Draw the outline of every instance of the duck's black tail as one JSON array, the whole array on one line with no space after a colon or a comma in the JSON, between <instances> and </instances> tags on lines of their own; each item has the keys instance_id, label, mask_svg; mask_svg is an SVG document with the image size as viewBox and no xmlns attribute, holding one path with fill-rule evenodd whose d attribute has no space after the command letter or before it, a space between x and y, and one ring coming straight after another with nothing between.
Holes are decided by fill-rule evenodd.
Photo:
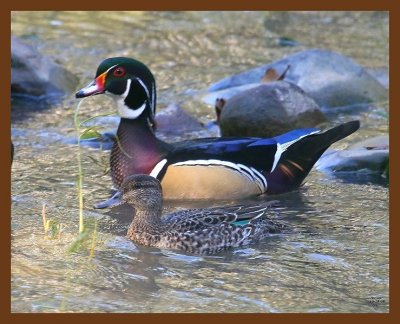
<instances>
[{"instance_id":1,"label":"duck's black tail","mask_svg":"<svg viewBox=\"0 0 400 324\"><path fill-rule=\"evenodd\" d=\"M290 146L283 152L281 157L273 172L267 176L268 188L267 193L274 194L294 189L299 187L314 165L327 148L332 144L346 137L356 131L360 125L359 121L352 121L340 125L321 133L312 134L302 138Z\"/></svg>"}]
</instances>

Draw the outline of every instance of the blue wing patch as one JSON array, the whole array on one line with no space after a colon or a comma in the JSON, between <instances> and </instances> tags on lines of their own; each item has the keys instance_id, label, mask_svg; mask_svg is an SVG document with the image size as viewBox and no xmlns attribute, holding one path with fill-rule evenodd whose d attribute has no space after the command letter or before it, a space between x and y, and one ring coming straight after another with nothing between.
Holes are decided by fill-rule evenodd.
<instances>
[{"instance_id":1,"label":"blue wing patch","mask_svg":"<svg viewBox=\"0 0 400 324\"><path fill-rule=\"evenodd\" d=\"M263 146L276 145L277 143L277 141L271 138L267 138L265 139L261 139L254 142L248 145L248 147L257 146Z\"/></svg>"},{"instance_id":2,"label":"blue wing patch","mask_svg":"<svg viewBox=\"0 0 400 324\"><path fill-rule=\"evenodd\" d=\"M286 143L293 142L294 140L294 142L308 135L309 135L320 132L320 130L316 128L309 128L305 129L297 129L284 134L273 137L273 139L277 142L282 145Z\"/></svg>"}]
</instances>

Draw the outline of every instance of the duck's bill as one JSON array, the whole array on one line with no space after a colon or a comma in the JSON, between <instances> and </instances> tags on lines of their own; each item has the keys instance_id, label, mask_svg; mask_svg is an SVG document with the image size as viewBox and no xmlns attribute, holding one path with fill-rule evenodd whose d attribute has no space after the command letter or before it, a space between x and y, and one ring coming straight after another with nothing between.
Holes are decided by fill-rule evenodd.
<instances>
[{"instance_id":1,"label":"duck's bill","mask_svg":"<svg viewBox=\"0 0 400 324\"><path fill-rule=\"evenodd\" d=\"M120 191L117 191L112 197L106 200L96 204L93 207L96 209L101 209L115 207L121 205L125 203L122 199L122 195Z\"/></svg>"},{"instance_id":2,"label":"duck's bill","mask_svg":"<svg viewBox=\"0 0 400 324\"><path fill-rule=\"evenodd\" d=\"M76 98L82 98L98 94L104 93L105 91L105 85L104 87L105 81L105 74L102 74L99 76L89 84L85 87L80 90L75 94Z\"/></svg>"}]
</instances>

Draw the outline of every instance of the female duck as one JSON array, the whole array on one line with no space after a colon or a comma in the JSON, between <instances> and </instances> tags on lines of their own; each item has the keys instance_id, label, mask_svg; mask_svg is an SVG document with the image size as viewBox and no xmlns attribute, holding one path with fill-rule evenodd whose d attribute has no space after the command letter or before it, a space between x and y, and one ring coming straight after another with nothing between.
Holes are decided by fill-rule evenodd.
<instances>
[{"instance_id":1,"label":"female duck","mask_svg":"<svg viewBox=\"0 0 400 324\"><path fill-rule=\"evenodd\" d=\"M127 237L136 243L161 248L177 249L192 253L210 254L222 251L229 248L242 246L257 242L273 233L279 233L285 227L280 223L267 218L266 213L274 202L266 203L262 205L250 207L238 206L201 209L189 209L169 214L162 217L162 191L160 183L157 179L147 175L135 175L129 177L122 185L122 200L134 207L136 211L134 218L127 232Z\"/></svg>"}]
</instances>

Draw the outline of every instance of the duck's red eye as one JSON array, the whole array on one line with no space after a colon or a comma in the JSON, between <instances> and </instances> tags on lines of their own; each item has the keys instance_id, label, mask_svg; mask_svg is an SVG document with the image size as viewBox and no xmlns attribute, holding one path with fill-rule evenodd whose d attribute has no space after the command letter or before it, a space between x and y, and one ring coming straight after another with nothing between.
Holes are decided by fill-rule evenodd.
<instances>
[{"instance_id":1,"label":"duck's red eye","mask_svg":"<svg viewBox=\"0 0 400 324\"><path fill-rule=\"evenodd\" d=\"M116 77L122 77L124 76L126 72L124 68L120 67L118 67L113 71L113 75Z\"/></svg>"}]
</instances>

